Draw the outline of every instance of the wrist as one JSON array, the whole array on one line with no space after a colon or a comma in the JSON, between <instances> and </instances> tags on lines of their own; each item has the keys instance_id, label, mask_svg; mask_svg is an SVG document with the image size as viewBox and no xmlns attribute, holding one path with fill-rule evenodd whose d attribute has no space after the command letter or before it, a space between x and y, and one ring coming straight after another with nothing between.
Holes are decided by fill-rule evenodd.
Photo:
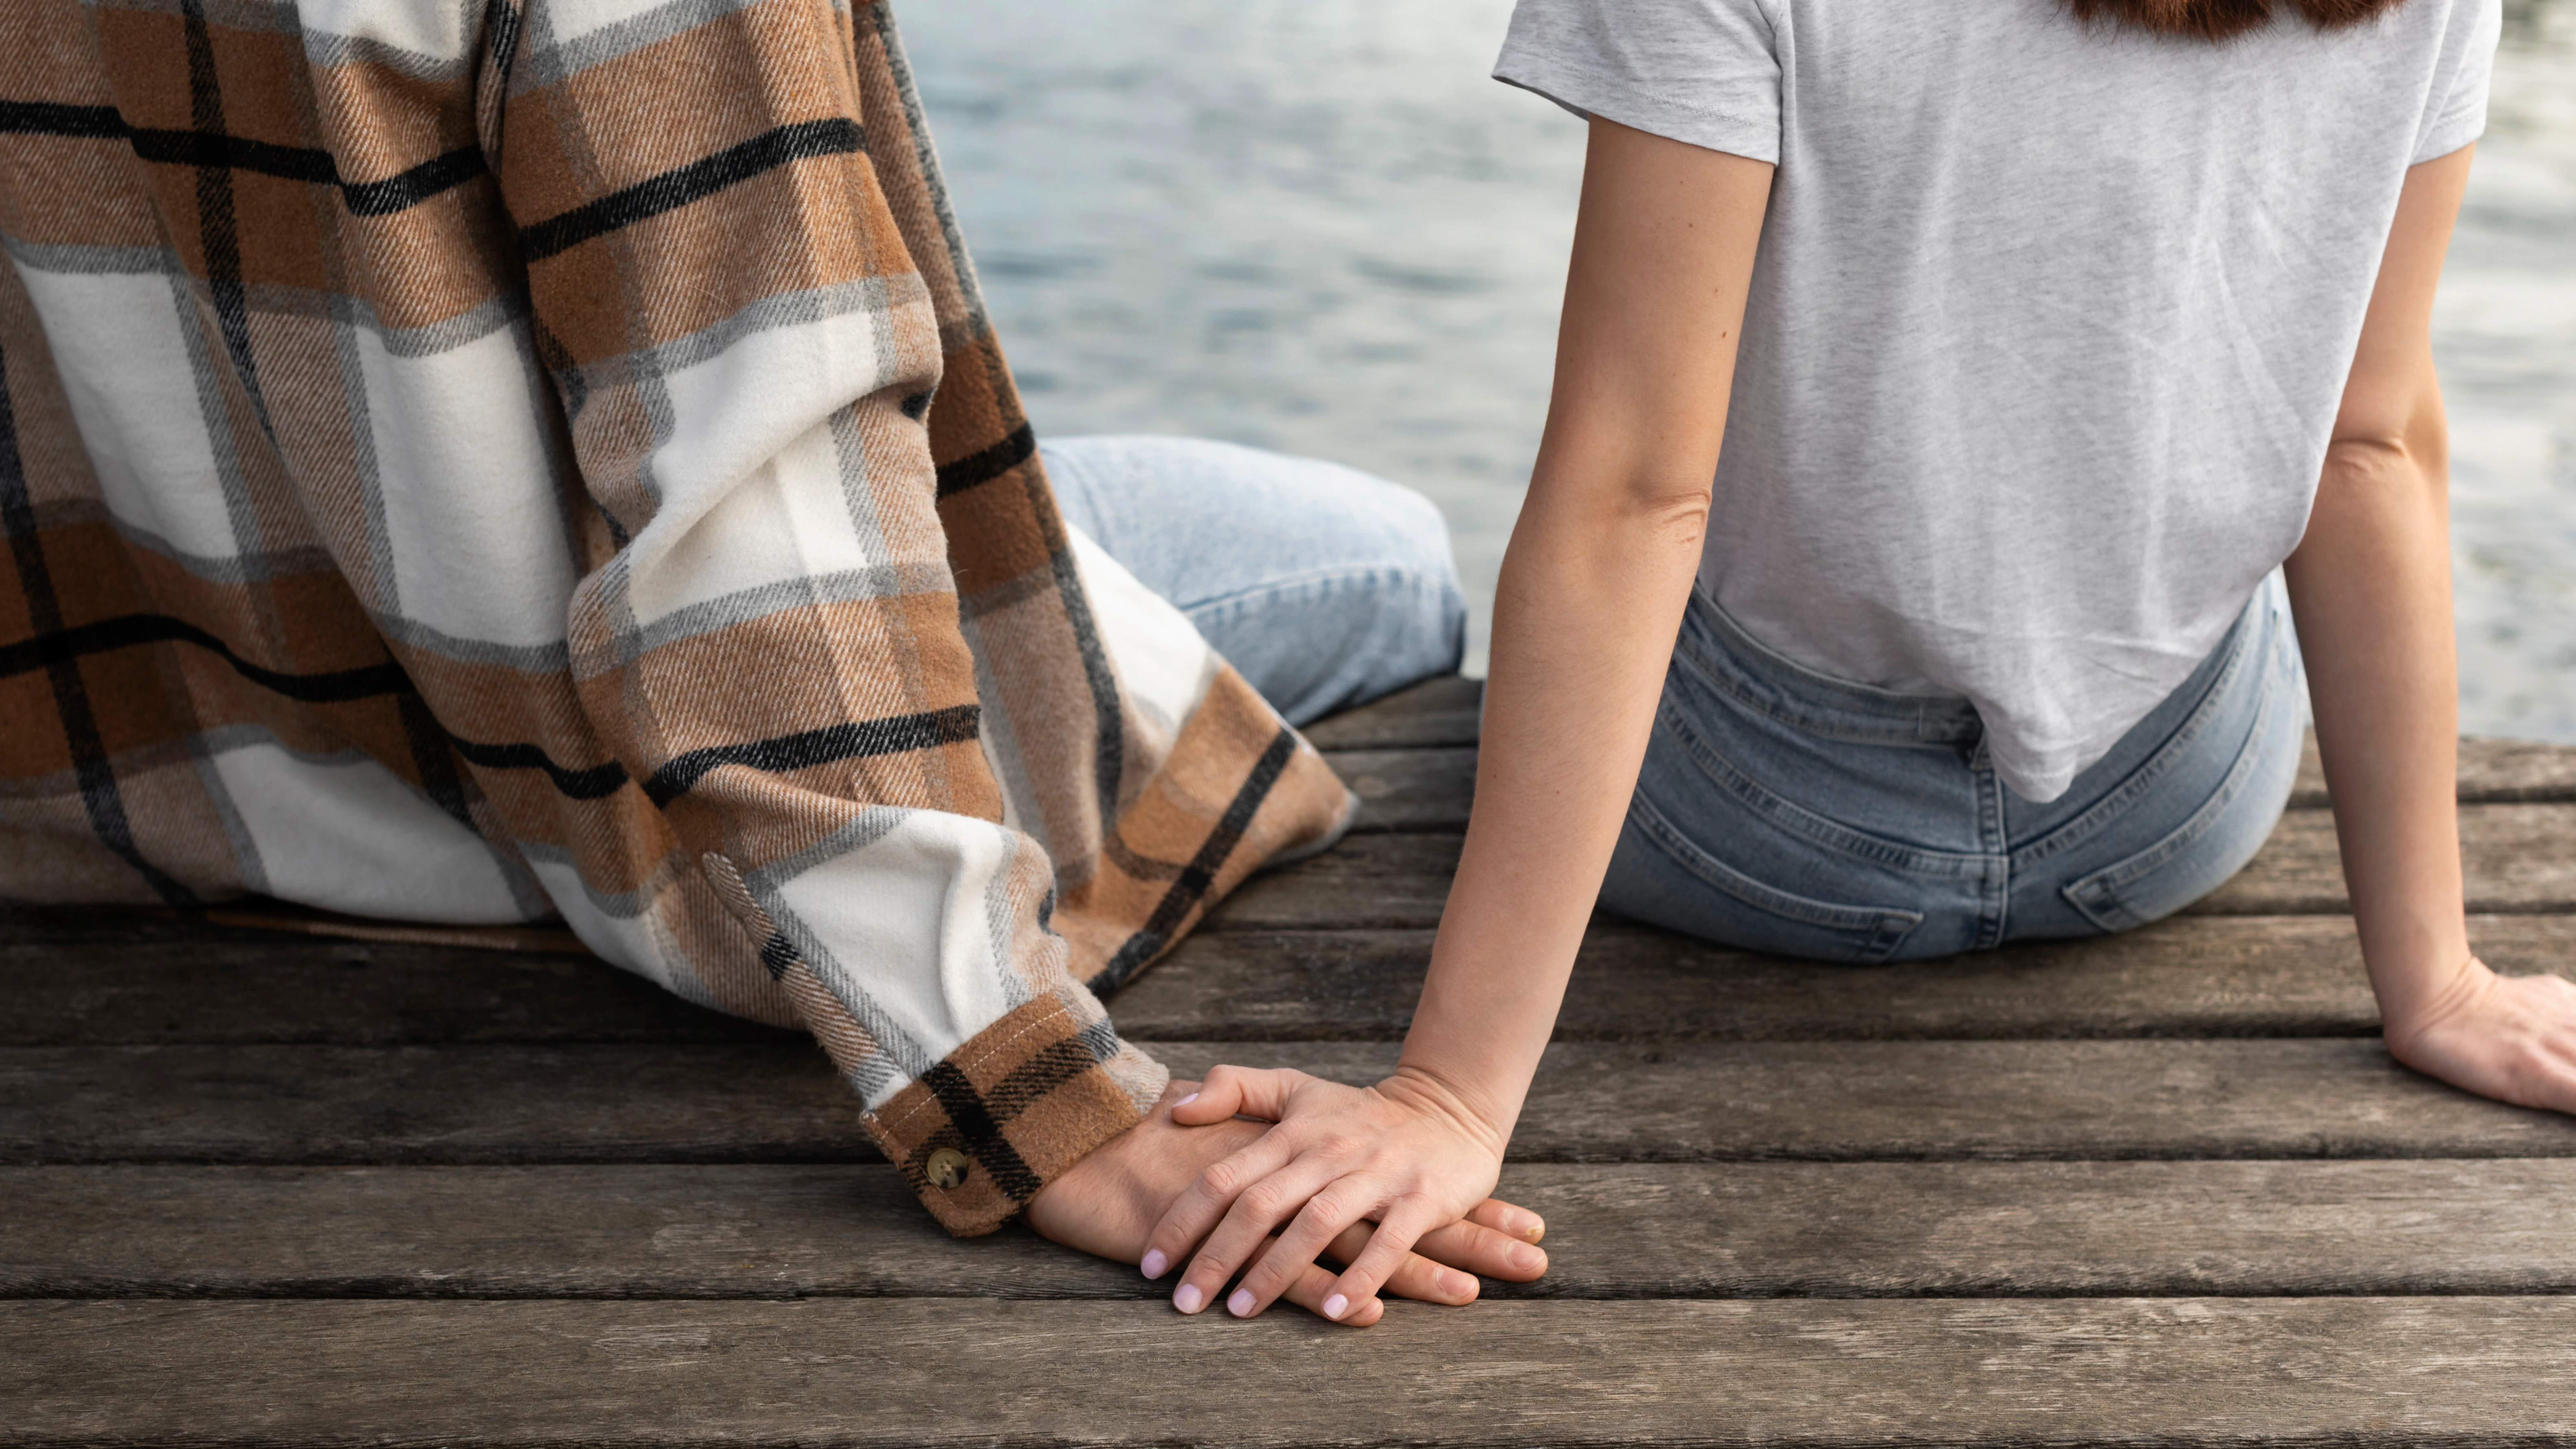
<instances>
[{"instance_id":1,"label":"wrist","mask_svg":"<svg viewBox=\"0 0 2576 1449\"><path fill-rule=\"evenodd\" d=\"M1392 1074L1377 1085L1378 1094L1414 1110L1446 1121L1467 1138L1485 1146L1499 1162L1509 1139L1517 1109L1502 1110L1469 1087L1431 1068L1412 1062L1400 1062Z\"/></svg>"},{"instance_id":2,"label":"wrist","mask_svg":"<svg viewBox=\"0 0 2576 1449\"><path fill-rule=\"evenodd\" d=\"M2448 962L2430 961L2401 973L2390 973L2392 979L2383 986L2377 969L2372 974L2381 1008L2384 1040L2402 1058L2418 1037L2473 1006L2492 987L2497 975L2473 954L2464 953Z\"/></svg>"}]
</instances>

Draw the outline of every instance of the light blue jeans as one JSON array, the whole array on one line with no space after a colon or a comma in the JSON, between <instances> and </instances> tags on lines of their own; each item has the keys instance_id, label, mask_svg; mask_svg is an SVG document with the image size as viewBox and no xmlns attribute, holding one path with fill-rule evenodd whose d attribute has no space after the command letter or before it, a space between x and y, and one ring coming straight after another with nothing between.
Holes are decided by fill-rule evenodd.
<instances>
[{"instance_id":1,"label":"light blue jeans","mask_svg":"<svg viewBox=\"0 0 2576 1449\"><path fill-rule=\"evenodd\" d=\"M1892 694L1819 675L1767 649L1695 590L1677 643L1642 772L1601 896L1618 913L1734 947L1859 964L1939 956L2030 938L2085 936L2133 928L2174 912L2218 887L2251 859L2278 821L2294 781L2301 747L2304 680L2277 575L2260 589L2221 644L2177 690L2055 801L2034 805L2004 787L1989 763L1978 718L1966 701Z\"/></svg>"},{"instance_id":2,"label":"light blue jeans","mask_svg":"<svg viewBox=\"0 0 2576 1449\"><path fill-rule=\"evenodd\" d=\"M1179 607L1215 648L1293 724L1301 725L1457 667L1464 649L1466 610L1444 522L1435 504L1401 485L1337 465L1208 440L1151 436L1100 436L1046 441L1040 450L1063 517L1156 593Z\"/></svg>"}]
</instances>

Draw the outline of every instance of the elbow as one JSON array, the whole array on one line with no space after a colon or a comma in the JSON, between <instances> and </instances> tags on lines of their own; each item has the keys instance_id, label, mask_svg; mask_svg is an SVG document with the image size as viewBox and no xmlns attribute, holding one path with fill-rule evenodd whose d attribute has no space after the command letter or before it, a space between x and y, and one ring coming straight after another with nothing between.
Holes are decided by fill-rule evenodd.
<instances>
[{"instance_id":1,"label":"elbow","mask_svg":"<svg viewBox=\"0 0 2576 1449\"><path fill-rule=\"evenodd\" d=\"M1617 492L1613 510L1620 534L1654 549L1669 548L1696 556L1705 542L1712 509L1712 483L1704 481L1693 484L1661 485L1639 482Z\"/></svg>"},{"instance_id":2,"label":"elbow","mask_svg":"<svg viewBox=\"0 0 2576 1449\"><path fill-rule=\"evenodd\" d=\"M2447 507L2447 464L2444 440L2436 433L2428 436L2420 429L2409 435L2343 435L2330 441L2319 483L2319 505L2350 503Z\"/></svg>"}]
</instances>

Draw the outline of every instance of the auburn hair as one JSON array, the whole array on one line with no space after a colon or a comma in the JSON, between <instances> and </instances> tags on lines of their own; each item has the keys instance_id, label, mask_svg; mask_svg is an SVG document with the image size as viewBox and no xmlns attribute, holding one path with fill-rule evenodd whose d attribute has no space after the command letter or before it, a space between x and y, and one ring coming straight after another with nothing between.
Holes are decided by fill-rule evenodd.
<instances>
[{"instance_id":1,"label":"auburn hair","mask_svg":"<svg viewBox=\"0 0 2576 1449\"><path fill-rule=\"evenodd\" d=\"M2223 40L2268 23L2279 9L2294 9L2316 28L2332 30L2356 25L2403 4L2404 0L2217 0L2069 0L2074 13L2080 20L2110 22L2167 34L2212 41Z\"/></svg>"}]
</instances>

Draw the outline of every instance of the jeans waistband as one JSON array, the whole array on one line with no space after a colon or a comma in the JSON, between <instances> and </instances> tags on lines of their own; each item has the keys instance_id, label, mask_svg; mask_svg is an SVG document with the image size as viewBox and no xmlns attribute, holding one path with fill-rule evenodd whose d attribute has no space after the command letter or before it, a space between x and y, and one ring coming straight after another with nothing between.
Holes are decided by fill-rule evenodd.
<instances>
[{"instance_id":1,"label":"jeans waistband","mask_svg":"<svg viewBox=\"0 0 2576 1449\"><path fill-rule=\"evenodd\" d=\"M1692 589L1675 652L1675 661L1707 685L1746 707L1814 736L1860 744L1970 746L1983 738L1983 724L1971 701L1955 695L1902 693L1842 679L1805 666L1756 639L1701 589ZM2247 634L2247 621L2265 602L2265 590L2259 588L2215 648L2174 692L2188 696L2204 690Z\"/></svg>"}]
</instances>

